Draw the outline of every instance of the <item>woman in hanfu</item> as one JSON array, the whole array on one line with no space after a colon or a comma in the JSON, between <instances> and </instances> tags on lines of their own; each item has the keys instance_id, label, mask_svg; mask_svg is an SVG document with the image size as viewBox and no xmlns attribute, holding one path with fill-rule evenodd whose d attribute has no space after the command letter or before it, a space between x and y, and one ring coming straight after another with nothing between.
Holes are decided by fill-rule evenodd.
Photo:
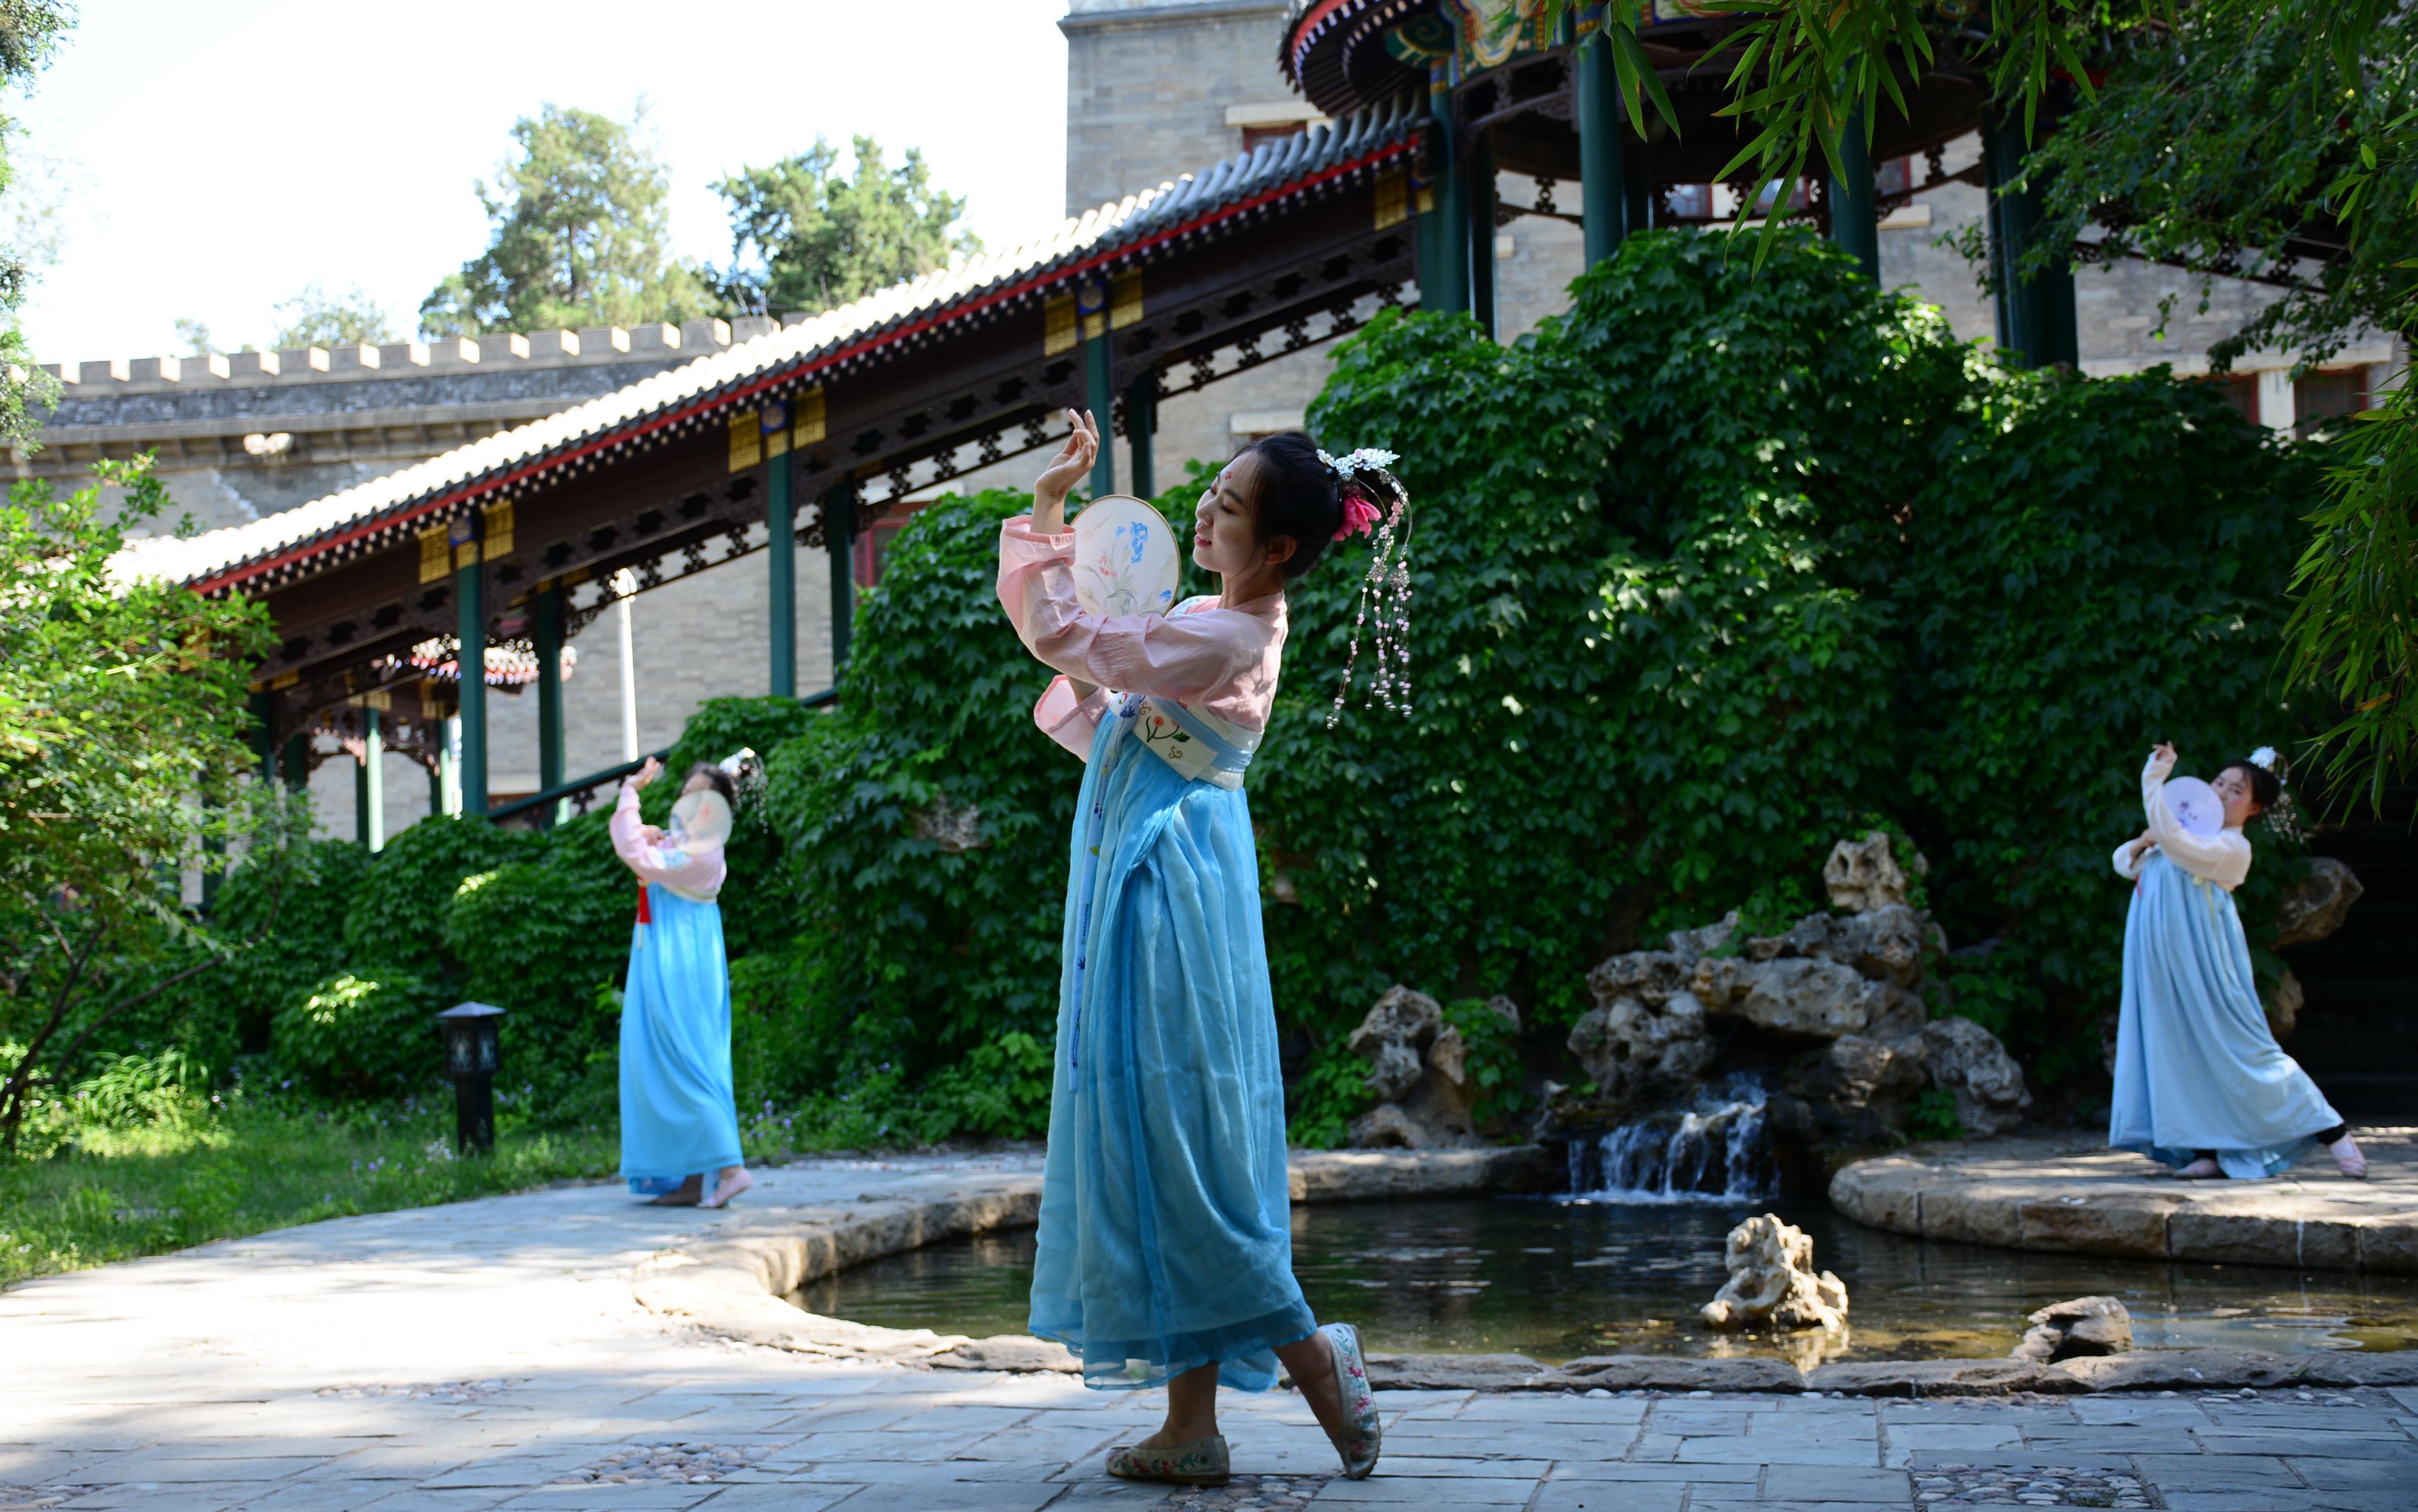
<instances>
[{"instance_id":1,"label":"woman in hanfu","mask_svg":"<svg viewBox=\"0 0 2418 1512\"><path fill-rule=\"evenodd\" d=\"M742 1163L732 1083L729 979L717 898L726 878L725 844L731 829L735 789L727 772L703 762L690 772L666 830L641 823L638 794L663 771L651 757L621 788L609 831L616 852L639 880L639 894L620 1021L620 1045L622 1173L634 1194L653 1194L654 1204L721 1207L754 1184Z\"/></svg>"},{"instance_id":2,"label":"woman in hanfu","mask_svg":"<svg viewBox=\"0 0 2418 1512\"><path fill-rule=\"evenodd\" d=\"M1064 496L1090 470L1100 441L1091 417L1069 413L1074 434L1036 483L1033 512L1002 525L998 594L1022 643L1058 675L1036 704L1036 725L1085 764L1071 842L1053 1092L1032 1299L1031 1331L1068 1345L1095 1389L1168 1388L1168 1413L1158 1432L1110 1457L1110 1474L1191 1485L1223 1484L1231 1462L1215 1417L1217 1383L1256 1391L1274 1385L1279 1359L1356 1479L1374 1468L1381 1433L1358 1336L1347 1323L1318 1326L1292 1273L1283 1094L1251 823L1241 778L1270 716L1288 625L1285 585L1313 564L1330 542L1378 518L1365 486L1343 472L1366 453L1336 463L1297 432L1267 438L1240 453L1217 476L1196 510L1193 559L1223 587L1158 616L1094 616L1078 603Z\"/></svg>"},{"instance_id":3,"label":"woman in hanfu","mask_svg":"<svg viewBox=\"0 0 2418 1512\"><path fill-rule=\"evenodd\" d=\"M2181 825L2162 794L2177 757L2171 743L2153 749L2140 776L2148 830L2114 853L2115 872L2135 884L2127 921L2109 1142L2174 1166L2180 1178L2252 1180L2281 1174L2314 1146L2325 1144L2344 1176L2364 1177L2367 1164L2339 1115L2273 1037L2257 992L2243 930L2231 895L2248 875L2254 854L2242 829L2282 797L2271 748L2228 764L2209 783L2223 806L2223 827L2213 835L2195 834Z\"/></svg>"}]
</instances>

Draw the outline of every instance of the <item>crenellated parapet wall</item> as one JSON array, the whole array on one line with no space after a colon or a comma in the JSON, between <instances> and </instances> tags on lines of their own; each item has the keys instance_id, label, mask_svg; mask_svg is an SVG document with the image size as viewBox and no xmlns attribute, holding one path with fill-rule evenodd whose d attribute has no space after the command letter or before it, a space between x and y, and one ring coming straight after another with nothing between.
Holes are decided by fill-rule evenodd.
<instances>
[{"instance_id":1,"label":"crenellated parapet wall","mask_svg":"<svg viewBox=\"0 0 2418 1512\"><path fill-rule=\"evenodd\" d=\"M627 386L807 317L792 314L780 323L764 316L497 334L446 340L96 360L42 365L59 382L59 396L39 429L40 449L10 458L14 476L81 481L95 461L151 453L179 512L191 512L205 529L273 513Z\"/></svg>"},{"instance_id":2,"label":"crenellated parapet wall","mask_svg":"<svg viewBox=\"0 0 2418 1512\"><path fill-rule=\"evenodd\" d=\"M692 359L775 328L770 317L742 317L734 322L708 317L679 324L657 323L630 328L617 326L379 344L343 345L42 364L63 386L62 411L75 403L152 393L184 394L262 388L324 387L408 376L525 372L650 360L660 363Z\"/></svg>"}]
</instances>

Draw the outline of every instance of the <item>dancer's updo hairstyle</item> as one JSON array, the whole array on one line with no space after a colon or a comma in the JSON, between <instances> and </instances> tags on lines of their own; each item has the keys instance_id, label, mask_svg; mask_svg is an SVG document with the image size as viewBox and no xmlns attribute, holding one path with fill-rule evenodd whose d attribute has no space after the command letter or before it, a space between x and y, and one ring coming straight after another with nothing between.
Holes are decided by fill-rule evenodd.
<instances>
[{"instance_id":1,"label":"dancer's updo hairstyle","mask_svg":"<svg viewBox=\"0 0 2418 1512\"><path fill-rule=\"evenodd\" d=\"M1367 494L1359 482L1346 480L1320 456L1316 443L1305 432L1292 431L1266 436L1245 450L1259 458L1255 532L1262 544L1281 536L1294 539L1295 550L1280 568L1284 579L1298 579L1313 566L1342 527L1346 496Z\"/></svg>"},{"instance_id":2,"label":"dancer's updo hairstyle","mask_svg":"<svg viewBox=\"0 0 2418 1512\"><path fill-rule=\"evenodd\" d=\"M700 775L706 776L712 789L720 794L735 814L738 804L738 791L731 775L714 763L700 761L693 766L681 785L684 792L690 781Z\"/></svg>"},{"instance_id":3,"label":"dancer's updo hairstyle","mask_svg":"<svg viewBox=\"0 0 2418 1512\"><path fill-rule=\"evenodd\" d=\"M2242 773L2249 787L2253 801L2258 805L2261 817L2273 808L2282 795L2282 784L2274 772L2246 757L2227 762L2220 771L2238 771Z\"/></svg>"}]
</instances>

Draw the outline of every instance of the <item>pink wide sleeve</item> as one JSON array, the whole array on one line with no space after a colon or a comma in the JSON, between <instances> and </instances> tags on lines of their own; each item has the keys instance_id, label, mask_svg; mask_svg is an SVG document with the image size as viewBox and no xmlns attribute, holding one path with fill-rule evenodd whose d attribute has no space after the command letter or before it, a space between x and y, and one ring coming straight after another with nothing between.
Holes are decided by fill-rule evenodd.
<instances>
[{"instance_id":1,"label":"pink wide sleeve","mask_svg":"<svg viewBox=\"0 0 2418 1512\"><path fill-rule=\"evenodd\" d=\"M1096 616L1082 609L1074 591L1072 530L1048 536L1034 531L1027 515L1002 525L998 594L1020 639L1038 660L1067 678L1121 692L1138 692L1217 709L1216 696L1260 666L1271 635L1264 623L1242 613L1210 613L1175 616ZM1055 706L1046 695L1035 719Z\"/></svg>"},{"instance_id":2,"label":"pink wide sleeve","mask_svg":"<svg viewBox=\"0 0 2418 1512\"><path fill-rule=\"evenodd\" d=\"M1109 691L1095 686L1088 695L1078 695L1072 680L1063 675L1053 680L1035 705L1033 717L1036 726L1077 757L1087 760L1099 725L1109 710Z\"/></svg>"},{"instance_id":3,"label":"pink wide sleeve","mask_svg":"<svg viewBox=\"0 0 2418 1512\"><path fill-rule=\"evenodd\" d=\"M2167 859L2186 872L2232 891L2246 879L2252 859L2251 846L2239 830L2226 829L2211 836L2200 836L2182 829L2163 801L2163 790L2173 763L2152 753L2142 772L2143 805L2149 828Z\"/></svg>"},{"instance_id":4,"label":"pink wide sleeve","mask_svg":"<svg viewBox=\"0 0 2418 1512\"><path fill-rule=\"evenodd\" d=\"M641 881L665 884L707 900L716 897L727 868L723 850L719 846L690 855L678 866L662 865L659 849L647 846L642 835L638 791L625 785L620 788L617 806L608 825L615 852Z\"/></svg>"}]
</instances>

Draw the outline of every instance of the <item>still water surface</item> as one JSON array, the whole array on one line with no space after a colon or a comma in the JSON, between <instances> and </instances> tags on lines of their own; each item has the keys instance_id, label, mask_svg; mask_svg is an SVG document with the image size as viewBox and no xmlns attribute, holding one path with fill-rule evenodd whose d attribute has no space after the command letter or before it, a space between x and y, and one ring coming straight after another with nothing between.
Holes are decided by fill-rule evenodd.
<instances>
[{"instance_id":1,"label":"still water surface","mask_svg":"<svg viewBox=\"0 0 2418 1512\"><path fill-rule=\"evenodd\" d=\"M1808 1365L1826 1359L2003 1356L2020 1338L2028 1310L2078 1294L2114 1293L2133 1311L2137 1348L2234 1347L2280 1352L2418 1348L2418 1279L2235 1265L2169 1264L1940 1244L1864 1229L1827 1211L1779 1204L1611 1204L1513 1199L1466 1199L1327 1204L1293 1208L1295 1269L1317 1317L1358 1323L1373 1348L1386 1352L1517 1352L1552 1363L1589 1353L1779 1354ZM979 1336L1024 1333L1034 1235L1024 1229L950 1243L850 1269L812 1284L788 1299L817 1314ZM1737 1220L1772 1207L1814 1236L1816 1267L1836 1271L1851 1293L1849 1335L1724 1337L1701 1327L1696 1309L1723 1284L1722 1240Z\"/></svg>"}]
</instances>

